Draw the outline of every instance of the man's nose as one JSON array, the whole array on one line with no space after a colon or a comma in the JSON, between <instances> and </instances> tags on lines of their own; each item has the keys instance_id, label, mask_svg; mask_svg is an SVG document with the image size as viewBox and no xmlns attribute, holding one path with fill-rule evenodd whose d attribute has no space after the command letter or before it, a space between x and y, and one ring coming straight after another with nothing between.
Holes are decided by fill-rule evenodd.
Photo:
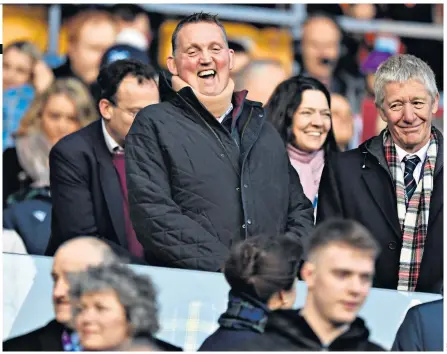
<instances>
[{"instance_id":1,"label":"man's nose","mask_svg":"<svg viewBox=\"0 0 447 354\"><path fill-rule=\"evenodd\" d=\"M53 293L54 291L54 297L58 298L61 297L67 296L68 292L68 285L65 281L61 280L57 280L55 284L54 283L54 288Z\"/></svg>"},{"instance_id":2,"label":"man's nose","mask_svg":"<svg viewBox=\"0 0 447 354\"><path fill-rule=\"evenodd\" d=\"M409 123L412 123L415 119L416 117L413 105L410 103L405 103L404 106L403 115L404 113L404 120Z\"/></svg>"},{"instance_id":3,"label":"man's nose","mask_svg":"<svg viewBox=\"0 0 447 354\"><path fill-rule=\"evenodd\" d=\"M207 51L203 51L201 56L200 59L201 64L207 64L211 62L211 58L212 58L210 53Z\"/></svg>"}]
</instances>

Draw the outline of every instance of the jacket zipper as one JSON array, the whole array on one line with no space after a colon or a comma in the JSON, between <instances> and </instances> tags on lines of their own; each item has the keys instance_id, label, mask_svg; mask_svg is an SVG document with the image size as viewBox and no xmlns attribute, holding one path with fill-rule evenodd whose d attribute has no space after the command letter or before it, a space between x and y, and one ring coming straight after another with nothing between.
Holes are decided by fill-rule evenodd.
<instances>
[{"instance_id":1,"label":"jacket zipper","mask_svg":"<svg viewBox=\"0 0 447 354\"><path fill-rule=\"evenodd\" d=\"M216 133L212 127L206 121L196 110L193 106L192 106L182 97L176 92L177 96L179 96L182 101L192 109L201 120L202 121L206 124L207 128L211 131L222 147L224 149L225 153L238 177L241 178L241 176L237 168L234 164L225 146L218 135ZM232 136L231 139L233 140Z\"/></svg>"}]
</instances>

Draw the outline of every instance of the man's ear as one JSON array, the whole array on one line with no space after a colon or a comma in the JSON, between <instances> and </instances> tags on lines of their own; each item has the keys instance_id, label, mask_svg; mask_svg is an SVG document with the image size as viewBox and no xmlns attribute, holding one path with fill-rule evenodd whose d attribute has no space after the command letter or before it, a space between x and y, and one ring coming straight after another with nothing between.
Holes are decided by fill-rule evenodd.
<instances>
[{"instance_id":1,"label":"man's ear","mask_svg":"<svg viewBox=\"0 0 447 354\"><path fill-rule=\"evenodd\" d=\"M234 66L234 51L233 49L229 49L229 57L230 61L229 62L229 66L230 70L232 70Z\"/></svg>"},{"instance_id":2,"label":"man's ear","mask_svg":"<svg viewBox=\"0 0 447 354\"><path fill-rule=\"evenodd\" d=\"M102 117L107 121L111 119L112 114L112 110L113 108L111 102L110 102L106 99L101 99L99 102L99 109Z\"/></svg>"},{"instance_id":3,"label":"man's ear","mask_svg":"<svg viewBox=\"0 0 447 354\"><path fill-rule=\"evenodd\" d=\"M167 60L167 66L171 74L177 76L178 74L177 65L176 67L175 58L173 56L169 56Z\"/></svg>"},{"instance_id":4,"label":"man's ear","mask_svg":"<svg viewBox=\"0 0 447 354\"><path fill-rule=\"evenodd\" d=\"M306 261L302 267L301 270L301 278L305 281L308 288L312 288L313 284L314 284L315 272L315 266L314 264L309 262L310 261Z\"/></svg>"},{"instance_id":5,"label":"man's ear","mask_svg":"<svg viewBox=\"0 0 447 354\"><path fill-rule=\"evenodd\" d=\"M437 110L438 112L439 102L440 96L438 92L437 95L435 97L432 107L432 114L436 114Z\"/></svg>"},{"instance_id":6,"label":"man's ear","mask_svg":"<svg viewBox=\"0 0 447 354\"><path fill-rule=\"evenodd\" d=\"M388 123L388 119L385 114L384 109L381 107L377 107L379 115L383 122Z\"/></svg>"}]
</instances>

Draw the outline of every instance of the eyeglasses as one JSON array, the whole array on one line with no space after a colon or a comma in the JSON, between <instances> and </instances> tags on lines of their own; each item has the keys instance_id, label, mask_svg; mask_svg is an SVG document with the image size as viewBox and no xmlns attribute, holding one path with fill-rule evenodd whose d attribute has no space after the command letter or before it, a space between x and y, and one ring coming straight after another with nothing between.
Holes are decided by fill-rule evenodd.
<instances>
[{"instance_id":1,"label":"eyeglasses","mask_svg":"<svg viewBox=\"0 0 447 354\"><path fill-rule=\"evenodd\" d=\"M122 111L130 116L130 117L135 118L139 110L135 111L130 111L127 109L122 108L112 99L108 99L109 102L116 108Z\"/></svg>"}]
</instances>

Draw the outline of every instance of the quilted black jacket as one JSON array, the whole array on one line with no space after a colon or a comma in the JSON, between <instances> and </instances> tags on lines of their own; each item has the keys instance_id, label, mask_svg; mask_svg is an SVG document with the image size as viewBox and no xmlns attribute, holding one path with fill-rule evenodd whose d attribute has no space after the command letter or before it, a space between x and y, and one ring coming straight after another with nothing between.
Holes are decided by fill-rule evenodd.
<instances>
[{"instance_id":1,"label":"quilted black jacket","mask_svg":"<svg viewBox=\"0 0 447 354\"><path fill-rule=\"evenodd\" d=\"M289 232L299 237L307 237L313 226L313 211L311 203L305 196L297 174L291 166L282 140L272 125L267 122L261 104L245 99L247 91L234 94L232 115L234 129L239 141L213 117L197 99L190 87L185 87L176 94L162 79L160 91L168 93L162 103L149 106L139 112L126 139L126 169L130 214L137 237L145 249L146 259L151 265L212 271L220 271L233 243L257 234L277 234Z\"/></svg>"}]
</instances>

